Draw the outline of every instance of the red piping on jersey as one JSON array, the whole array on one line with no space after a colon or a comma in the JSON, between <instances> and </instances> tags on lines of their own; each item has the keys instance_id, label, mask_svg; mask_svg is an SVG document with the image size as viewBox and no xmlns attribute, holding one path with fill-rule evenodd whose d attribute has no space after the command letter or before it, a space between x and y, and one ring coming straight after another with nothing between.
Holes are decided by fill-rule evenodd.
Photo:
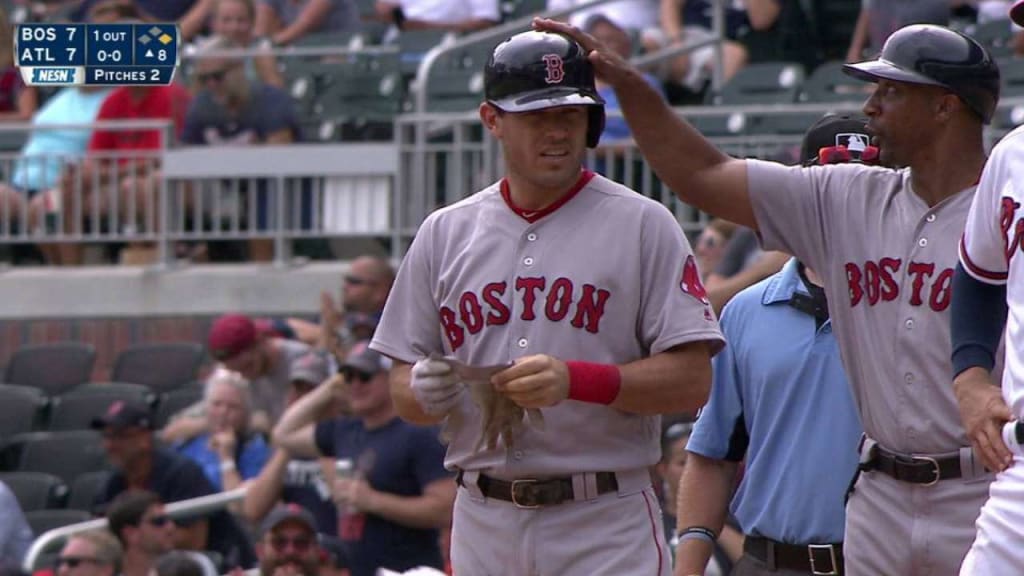
<instances>
[{"instance_id":1,"label":"red piping on jersey","mask_svg":"<svg viewBox=\"0 0 1024 576\"><path fill-rule=\"evenodd\" d=\"M1008 273L995 272L989 271L975 264L969 257L964 240L964 236L962 236L960 242L960 254L963 262L969 271L974 275L978 277L994 281L1005 281L1008 277Z\"/></svg>"},{"instance_id":2,"label":"red piping on jersey","mask_svg":"<svg viewBox=\"0 0 1024 576\"><path fill-rule=\"evenodd\" d=\"M657 574L661 575L664 561L662 550L658 540L658 531L662 529L660 522L656 522L654 516L651 503L647 491L645 490L641 493L644 499L647 508L648 514L652 529L652 535L654 544L658 557L658 569Z\"/></svg>"},{"instance_id":3,"label":"red piping on jersey","mask_svg":"<svg viewBox=\"0 0 1024 576\"><path fill-rule=\"evenodd\" d=\"M507 205L511 210L529 223L533 223L556 210L571 200L594 176L594 172L586 169L582 170L579 178L572 188L560 198L548 206L538 211L533 211L525 210L516 206L512 200L507 179L503 178L500 183L500 192Z\"/></svg>"}]
</instances>

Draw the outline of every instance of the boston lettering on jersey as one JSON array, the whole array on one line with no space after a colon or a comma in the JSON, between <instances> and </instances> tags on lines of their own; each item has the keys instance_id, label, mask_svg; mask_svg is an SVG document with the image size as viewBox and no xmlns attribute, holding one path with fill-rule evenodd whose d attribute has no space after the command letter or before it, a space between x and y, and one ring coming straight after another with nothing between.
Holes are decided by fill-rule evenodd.
<instances>
[{"instance_id":1,"label":"boston lettering on jersey","mask_svg":"<svg viewBox=\"0 0 1024 576\"><path fill-rule=\"evenodd\" d=\"M575 288L572 280L560 276L549 283L546 277L516 277L514 288L514 297L518 297L522 305L519 319L523 321L533 321L542 315L551 322L568 321L573 327L595 333L599 332L599 326L610 291L587 283L582 285L578 298L574 299ZM456 350L464 344L466 331L475 335L486 326L505 325L511 318L511 309L503 299L508 291L508 282L488 282L479 293L468 290L459 296L455 310L448 306L442 306L440 310L440 321L452 350Z\"/></svg>"},{"instance_id":2,"label":"boston lettering on jersey","mask_svg":"<svg viewBox=\"0 0 1024 576\"><path fill-rule=\"evenodd\" d=\"M885 302L892 301L899 297L900 287L895 277L901 271L902 259L883 258L877 262L869 261L861 265L851 262L845 264L850 297L850 306L855 307L863 301L868 305L874 305L881 301ZM909 304L920 307L926 300L930 308L937 312L943 311L950 305L952 280L954 272L952 268L937 270L935 264L910 261L906 271L911 280Z\"/></svg>"}]
</instances>

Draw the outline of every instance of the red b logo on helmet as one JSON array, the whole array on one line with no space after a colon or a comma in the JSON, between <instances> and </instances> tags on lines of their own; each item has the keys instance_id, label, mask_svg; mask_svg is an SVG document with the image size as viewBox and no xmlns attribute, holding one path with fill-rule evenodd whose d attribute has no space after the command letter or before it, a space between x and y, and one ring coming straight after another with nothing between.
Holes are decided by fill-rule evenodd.
<instances>
[{"instance_id":1,"label":"red b logo on helmet","mask_svg":"<svg viewBox=\"0 0 1024 576\"><path fill-rule=\"evenodd\" d=\"M549 84L556 84L561 83L564 78L563 60L558 54L548 54L543 56L543 60L546 66L546 73L545 82Z\"/></svg>"}]
</instances>

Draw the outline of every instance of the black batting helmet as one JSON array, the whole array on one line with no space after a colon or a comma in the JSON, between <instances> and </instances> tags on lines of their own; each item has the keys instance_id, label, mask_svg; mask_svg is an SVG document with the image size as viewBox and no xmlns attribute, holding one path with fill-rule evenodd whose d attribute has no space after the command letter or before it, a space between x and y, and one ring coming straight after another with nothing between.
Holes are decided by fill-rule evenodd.
<instances>
[{"instance_id":1,"label":"black batting helmet","mask_svg":"<svg viewBox=\"0 0 1024 576\"><path fill-rule=\"evenodd\" d=\"M523 112L562 106L583 105L590 107L587 135L587 147L596 147L604 127L604 101L597 93L592 66L583 48L569 37L549 32L527 31L508 38L495 48L485 67L484 74L485 100L504 112Z\"/></svg>"},{"instance_id":2,"label":"black batting helmet","mask_svg":"<svg viewBox=\"0 0 1024 576\"><path fill-rule=\"evenodd\" d=\"M1000 76L998 66L984 47L972 38L948 28L936 25L919 24L904 27L893 33L884 44L881 54L877 59L843 66L846 73L860 79L873 82L883 79L944 87L955 94L987 124L995 112L1000 90Z\"/></svg>"}]
</instances>

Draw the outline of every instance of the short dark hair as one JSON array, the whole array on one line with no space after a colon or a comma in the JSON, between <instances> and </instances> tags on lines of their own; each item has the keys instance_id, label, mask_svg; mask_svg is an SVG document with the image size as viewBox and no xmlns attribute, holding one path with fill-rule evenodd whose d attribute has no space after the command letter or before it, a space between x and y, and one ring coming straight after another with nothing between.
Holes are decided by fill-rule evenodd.
<instances>
[{"instance_id":1,"label":"short dark hair","mask_svg":"<svg viewBox=\"0 0 1024 576\"><path fill-rule=\"evenodd\" d=\"M155 573L159 576L203 576L203 569L199 562L188 553L181 551L172 551L159 557L154 564L152 568Z\"/></svg>"},{"instance_id":2,"label":"short dark hair","mask_svg":"<svg viewBox=\"0 0 1024 576\"><path fill-rule=\"evenodd\" d=\"M110 531L124 544L122 529L126 526L138 526L146 512L151 506L162 503L159 496L153 492L141 490L130 490L119 495L111 502L106 511L107 518Z\"/></svg>"}]
</instances>

